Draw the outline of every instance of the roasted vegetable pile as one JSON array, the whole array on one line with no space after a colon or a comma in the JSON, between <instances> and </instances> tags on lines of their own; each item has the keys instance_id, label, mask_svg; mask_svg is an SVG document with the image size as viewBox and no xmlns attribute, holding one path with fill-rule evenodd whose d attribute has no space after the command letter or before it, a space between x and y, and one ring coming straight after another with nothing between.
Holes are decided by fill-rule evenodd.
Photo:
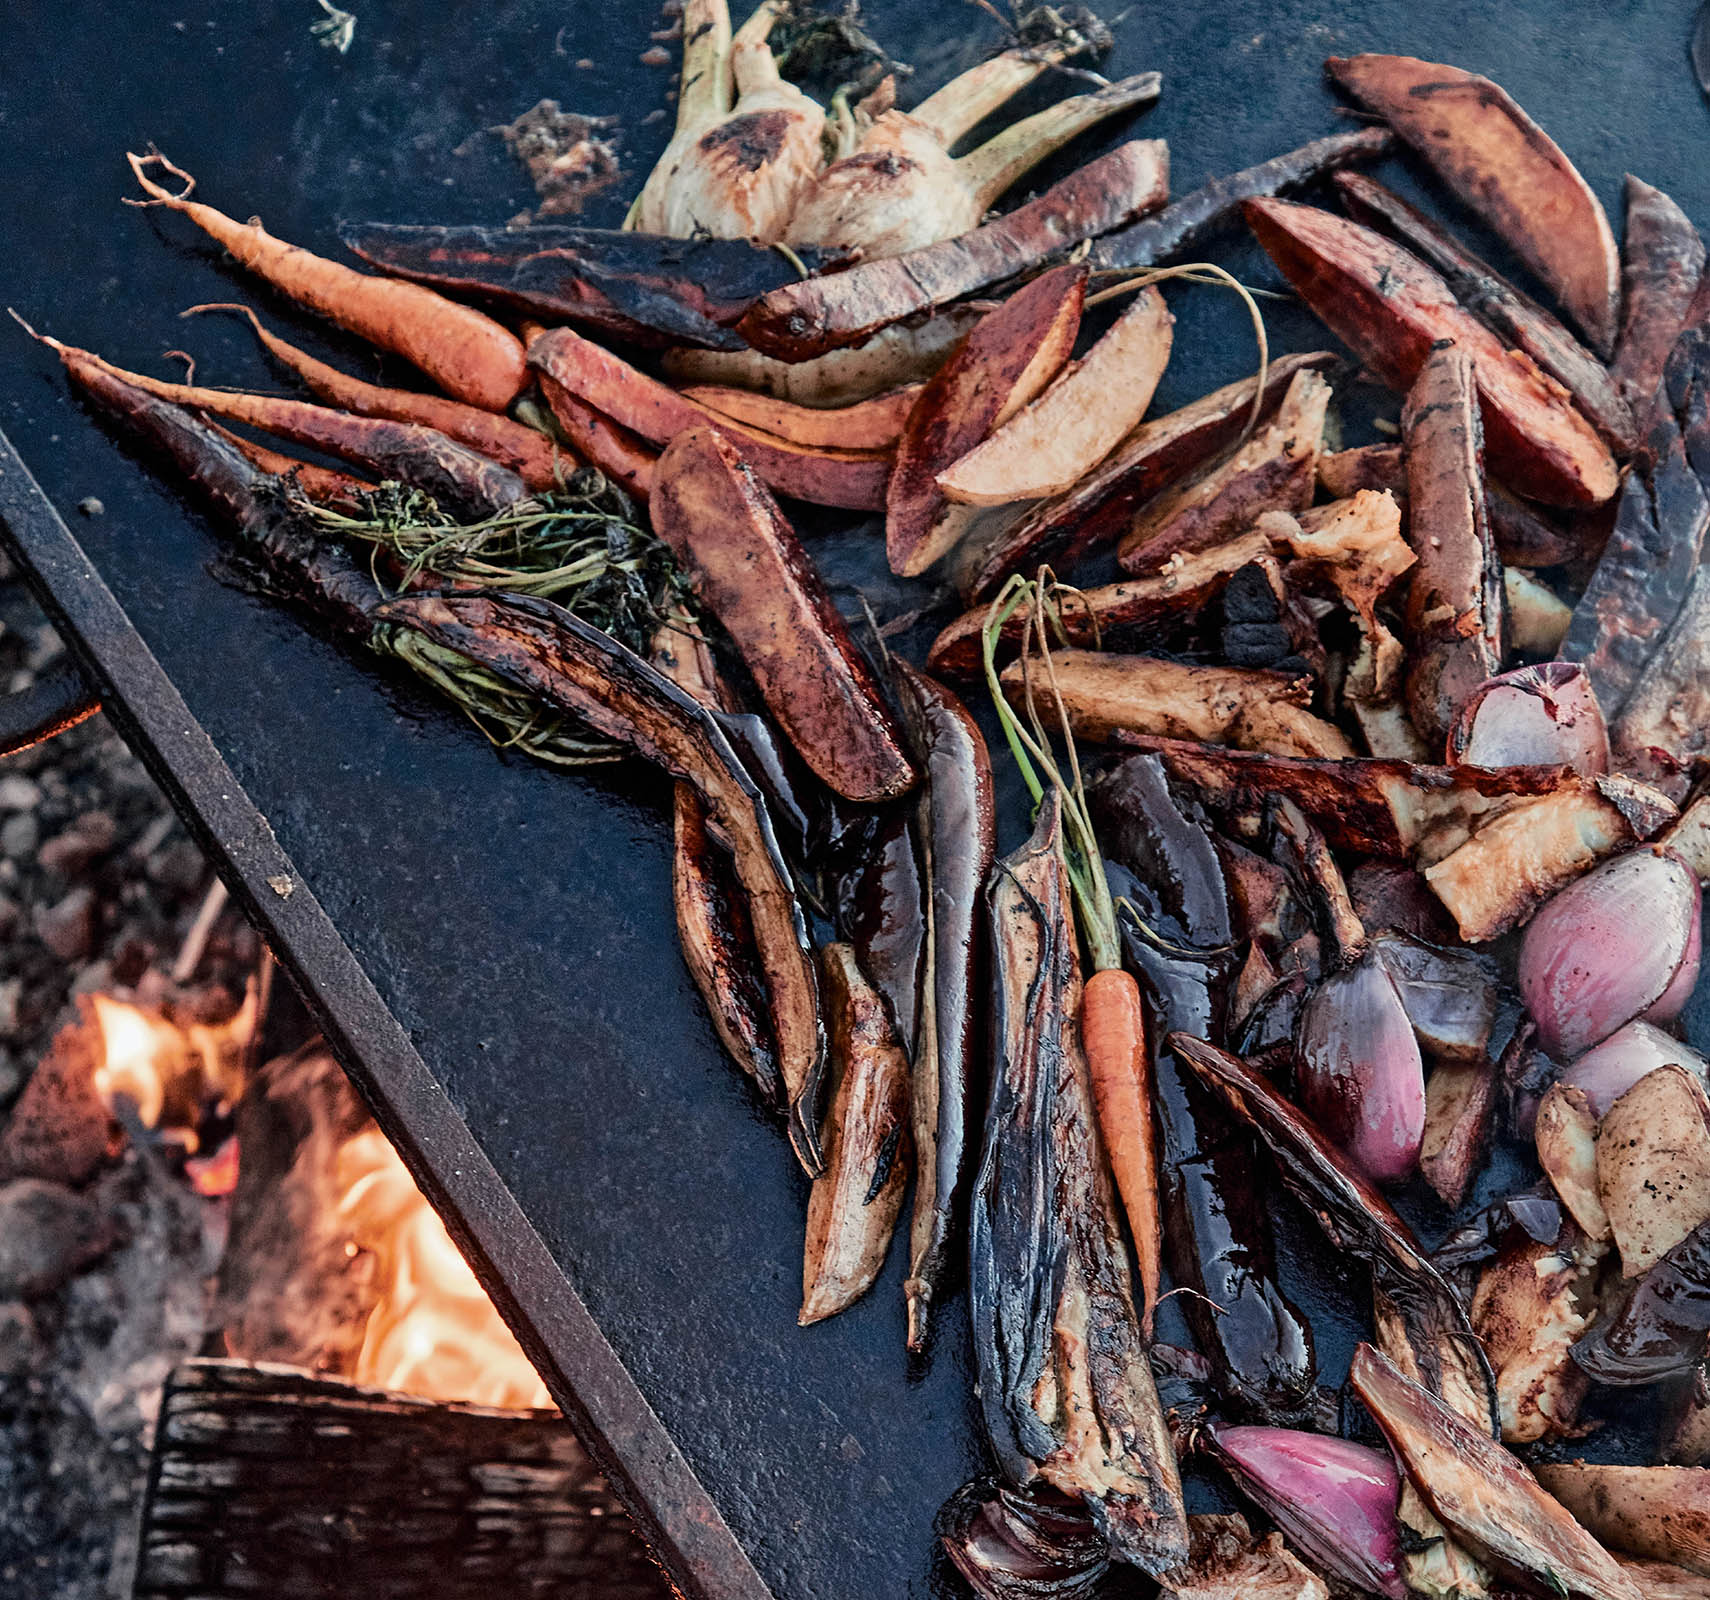
<instances>
[{"instance_id":1,"label":"roasted vegetable pile","mask_svg":"<svg viewBox=\"0 0 1710 1600\"><path fill-rule=\"evenodd\" d=\"M993 1471L943 1508L943 1548L980 1595L1089 1596L1123 1563L1179 1597L1533 1594L1617 1600L1710 1590L1710 1065L1675 1032L1701 974L1701 881L1710 871L1710 287L1699 233L1666 195L1630 177L1623 242L1565 154L1498 85L1453 67L1382 54L1329 61L1330 79L1373 119L1171 199L1164 141L1123 142L998 216L991 205L1079 133L1159 99L1156 73L1107 84L1086 66L1107 36L1085 13L1035 12L1007 49L903 111L881 65L822 105L784 74L772 43L812 24L775 0L733 31L722 0L687 0L676 132L621 230L355 224L342 236L371 271L316 257L192 198L193 180L156 151L129 158L147 204L180 213L282 294L417 368L434 390L377 386L317 360L235 305L311 400L160 380L47 337L91 406L197 491L250 580L445 694L502 748L561 765L638 758L669 772L680 951L719 1038L808 1174L801 1324L837 1315L870 1289L902 1232L909 1349L919 1356L965 1282ZM1257 332L1254 375L1156 416L1179 295L1217 293ZM1310 1220L1365 1332L1340 1390L1322 1383L1310 1324L1281 1287L1275 1220L1290 1209ZM898 580L888 618L838 606L797 531L802 503L864 516ZM1243 225L1340 347L1271 358L1259 297L1206 255ZM1538 299L1358 167L1392 156L1423 164L1514 253ZM1575 1460L1631 1388L1661 1421L1651 1465ZM1337 403L1367 379L1392 392L1389 432L1344 441ZM1076 91L956 156L964 137L1026 88L1055 80ZM1188 1516L1182 1473L1211 1475L1253 1515ZM1015 763L1029 832L996 812L994 764ZM885 644L935 608L940 632L921 663ZM1437 1218L1431 1249L1403 1216Z\"/></svg>"}]
</instances>

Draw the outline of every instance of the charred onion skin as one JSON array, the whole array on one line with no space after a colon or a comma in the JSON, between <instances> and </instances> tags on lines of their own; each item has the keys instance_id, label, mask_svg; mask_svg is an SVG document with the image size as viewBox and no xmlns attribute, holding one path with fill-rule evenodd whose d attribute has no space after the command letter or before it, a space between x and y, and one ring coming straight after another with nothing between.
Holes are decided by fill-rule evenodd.
<instances>
[{"instance_id":1,"label":"charred onion skin","mask_svg":"<svg viewBox=\"0 0 1710 1600\"><path fill-rule=\"evenodd\" d=\"M1221 1031L1234 962L1223 873L1205 834L1175 806L1156 758L1139 755L1114 768L1091 790L1095 818L1108 852L1133 881L1112 884L1165 923L1173 950L1140 935L1123 919L1125 959L1140 983L1156 1101L1165 1245L1172 1279L1196 1292L1182 1297L1182 1309L1225 1397L1245 1412L1273 1422L1297 1415L1311 1398L1316 1372L1311 1327L1276 1282L1275 1250L1264 1180L1253 1141L1163 1042L1171 1029L1216 1036Z\"/></svg>"},{"instance_id":2,"label":"charred onion skin","mask_svg":"<svg viewBox=\"0 0 1710 1600\"><path fill-rule=\"evenodd\" d=\"M1083 1499L1120 1557L1155 1577L1187 1559L1188 1541L1179 1475L1141 1335L1115 1201L1098 1136L1077 1025L1081 983L1056 794L1048 797L1031 840L997 866L986 894L994 970L993 1072L984 1146L974 1191L970 1246L971 1299L980 1392L988 1434L1004 1477L1024 1486L1040 1479Z\"/></svg>"},{"instance_id":3,"label":"charred onion skin","mask_svg":"<svg viewBox=\"0 0 1710 1600\"><path fill-rule=\"evenodd\" d=\"M931 1307L941 1290L964 1203L974 1144L970 1119L984 1038L985 947L978 903L995 855L995 820L991 763L982 733L965 706L951 691L900 659L894 665L899 700L924 776L915 822L925 865L927 962L919 1024L914 1034L912 1102L917 1169L910 1240L909 1274L905 1283L910 1349L925 1348Z\"/></svg>"},{"instance_id":4,"label":"charred onion skin","mask_svg":"<svg viewBox=\"0 0 1710 1600\"><path fill-rule=\"evenodd\" d=\"M459 594L398 598L377 609L376 620L416 631L573 715L693 786L731 847L734 870L745 894L767 987L781 1070L790 1097L792 1142L810 1174L824 1167L818 1133L826 1060L817 968L804 917L761 793L742 766L712 714L672 682L608 636L547 601Z\"/></svg>"},{"instance_id":5,"label":"charred onion skin","mask_svg":"<svg viewBox=\"0 0 1710 1600\"><path fill-rule=\"evenodd\" d=\"M564 225L539 225L518 229L477 226L417 226L364 222L340 227L339 238L355 254L389 274L454 292L477 296L550 325L564 320L633 342L740 351L745 343L729 329L762 295L798 279L797 271L778 252L740 240L688 238ZM796 252L810 273L841 265L842 254L803 247Z\"/></svg>"},{"instance_id":6,"label":"charred onion skin","mask_svg":"<svg viewBox=\"0 0 1710 1600\"><path fill-rule=\"evenodd\" d=\"M1168 156L1163 141L1133 141L1083 167L1028 204L961 237L771 291L748 312L737 329L756 350L785 360L802 361L863 340L890 323L944 305L1011 277L1160 205L1168 189Z\"/></svg>"},{"instance_id":7,"label":"charred onion skin","mask_svg":"<svg viewBox=\"0 0 1710 1600\"><path fill-rule=\"evenodd\" d=\"M896 798L913 787L916 775L876 682L816 571L770 494L743 459L738 446L715 429L699 428L677 435L659 461L652 503L655 526L692 576L698 591L740 649L769 708L806 762L828 786L848 799L870 804Z\"/></svg>"}]
</instances>

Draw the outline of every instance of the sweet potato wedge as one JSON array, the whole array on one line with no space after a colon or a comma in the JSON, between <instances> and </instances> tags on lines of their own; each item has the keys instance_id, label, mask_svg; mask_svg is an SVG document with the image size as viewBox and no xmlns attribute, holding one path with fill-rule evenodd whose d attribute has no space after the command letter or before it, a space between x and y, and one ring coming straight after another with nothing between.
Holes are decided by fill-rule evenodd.
<instances>
[{"instance_id":1,"label":"sweet potato wedge","mask_svg":"<svg viewBox=\"0 0 1710 1600\"><path fill-rule=\"evenodd\" d=\"M1353 215L1397 240L1442 275L1461 305L1485 323L1507 345L1522 351L1572 395L1579 409L1617 453L1630 452L1637 440L1632 410L1606 366L1552 315L1515 288L1451 234L1400 197L1364 174L1342 173L1336 180L1336 188Z\"/></svg>"},{"instance_id":2,"label":"sweet potato wedge","mask_svg":"<svg viewBox=\"0 0 1710 1600\"><path fill-rule=\"evenodd\" d=\"M790 526L735 446L715 429L702 427L679 434L659 459L652 503L654 523L742 654L769 709L811 769L833 790L850 799L871 804L906 793L916 778L875 679Z\"/></svg>"},{"instance_id":3,"label":"sweet potato wedge","mask_svg":"<svg viewBox=\"0 0 1710 1600\"><path fill-rule=\"evenodd\" d=\"M1163 141L1133 141L1087 164L1026 205L966 234L897 256L863 263L844 272L792 284L769 293L743 318L738 330L756 350L782 359L800 361L861 341L888 324L943 305L1003 281L1161 204L1168 191L1168 152Z\"/></svg>"},{"instance_id":4,"label":"sweet potato wedge","mask_svg":"<svg viewBox=\"0 0 1710 1600\"><path fill-rule=\"evenodd\" d=\"M1185 558L1157 575L1079 591L1059 611L1070 644L1088 646L1121 638L1134 630L1188 630L1221 592L1233 574L1253 562L1270 557L1272 543L1264 533L1248 532L1226 545ZM972 679L981 671L981 635L988 607L980 604L946 627L928 651L928 669L958 682ZM1031 610L1022 606L1006 623L1000 641L1000 660L1012 654L1022 639Z\"/></svg>"},{"instance_id":5,"label":"sweet potato wedge","mask_svg":"<svg viewBox=\"0 0 1710 1600\"><path fill-rule=\"evenodd\" d=\"M720 385L688 385L679 389L684 398L740 426L755 429L783 441L806 448L886 451L894 448L920 389L919 384L910 384L846 406L826 408L804 406L755 391Z\"/></svg>"},{"instance_id":6,"label":"sweet potato wedge","mask_svg":"<svg viewBox=\"0 0 1710 1600\"><path fill-rule=\"evenodd\" d=\"M1256 378L1233 382L1172 413L1142 424L1097 468L1067 492L1042 502L990 547L971 580L971 593L976 600L994 593L1012 572L1033 570L1042 562L1061 559L1066 566L1127 531L1136 510L1171 484L1235 445L1253 413ZM1259 415L1261 423L1277 409L1295 377L1304 370L1321 371L1337 364L1329 352L1284 356L1269 366Z\"/></svg>"},{"instance_id":7,"label":"sweet potato wedge","mask_svg":"<svg viewBox=\"0 0 1710 1600\"><path fill-rule=\"evenodd\" d=\"M1502 671L1504 648L1502 569L1496 555L1486 516L1480 420L1472 361L1453 346L1431 354L1410 391L1403 412L1409 492L1409 540L1418 558L1408 589L1404 621L1412 652L1405 685L1411 721L1427 741L1445 739L1464 698L1485 681Z\"/></svg>"},{"instance_id":8,"label":"sweet potato wedge","mask_svg":"<svg viewBox=\"0 0 1710 1600\"><path fill-rule=\"evenodd\" d=\"M1694 1467L1666 1467L1593 1464L1580 1461L1540 1463L1535 1470L1540 1483L1594 1535L1616 1550L1666 1563L1703 1576L1710 1576L1710 1471Z\"/></svg>"},{"instance_id":9,"label":"sweet potato wedge","mask_svg":"<svg viewBox=\"0 0 1710 1600\"><path fill-rule=\"evenodd\" d=\"M1044 393L938 476L938 486L952 501L986 506L1065 493L1104 459L1142 420L1169 359L1174 321L1156 287L1142 291L1124 313L1084 357L1065 368Z\"/></svg>"},{"instance_id":10,"label":"sweet potato wedge","mask_svg":"<svg viewBox=\"0 0 1710 1600\"><path fill-rule=\"evenodd\" d=\"M1638 1278L1710 1217L1710 1097L1694 1074L1677 1065L1665 1065L1647 1074L1609 1107L1598 1128L1597 1175L1599 1192L1621 1259L1623 1277Z\"/></svg>"},{"instance_id":11,"label":"sweet potato wedge","mask_svg":"<svg viewBox=\"0 0 1710 1600\"><path fill-rule=\"evenodd\" d=\"M1635 467L1627 477L1615 525L1601 558L1575 608L1561 650L1562 659L1584 664L1607 720L1614 724L1666 630L1679 612L1700 560L1710 522L1710 498L1687 460L1683 438L1666 406L1654 421L1647 440L1652 464Z\"/></svg>"},{"instance_id":12,"label":"sweet potato wedge","mask_svg":"<svg viewBox=\"0 0 1710 1600\"><path fill-rule=\"evenodd\" d=\"M1645 786L1615 777L1595 778L1507 809L1478 826L1466 842L1425 869L1426 880L1455 919L1460 936L1469 943L1485 942L1520 924L1548 897L1608 855L1651 836L1673 819L1674 809L1665 797ZM1508 771L1555 769L1498 769Z\"/></svg>"},{"instance_id":13,"label":"sweet potato wedge","mask_svg":"<svg viewBox=\"0 0 1710 1600\"><path fill-rule=\"evenodd\" d=\"M1073 349L1085 296L1085 267L1064 266L1040 276L991 313L921 390L904 425L897 447L885 501L887 557L893 573L915 577L945 555L965 527L960 519L943 516L946 500L937 476L1038 395L1064 365Z\"/></svg>"},{"instance_id":14,"label":"sweet potato wedge","mask_svg":"<svg viewBox=\"0 0 1710 1600\"><path fill-rule=\"evenodd\" d=\"M1116 729L1123 729L1214 743L1226 742L1241 715L1253 705L1283 700L1303 707L1311 698L1311 681L1275 673L1215 665L1199 665L1158 657L1072 649L1053 652L1051 680L1037 662L1014 661L1003 671L1001 681L1006 696L1019 708L1030 691L1040 708L1049 705L1050 683L1054 683L1076 737L1105 743Z\"/></svg>"},{"instance_id":15,"label":"sweet potato wedge","mask_svg":"<svg viewBox=\"0 0 1710 1600\"><path fill-rule=\"evenodd\" d=\"M530 363L541 373L592 408L646 440L662 446L683 431L721 420L713 413L569 329L559 328L542 333L529 347ZM722 429L737 442L757 474L779 493L818 504L862 510L882 509L890 459L882 453L799 447L782 440L768 440L743 424L724 420Z\"/></svg>"},{"instance_id":16,"label":"sweet potato wedge","mask_svg":"<svg viewBox=\"0 0 1710 1600\"><path fill-rule=\"evenodd\" d=\"M1495 1102L1495 1070L1489 1061L1465 1063L1440 1062L1432 1071L1426 1085L1426 1116L1419 1160L1421 1174L1449 1208L1458 1208L1486 1154Z\"/></svg>"},{"instance_id":17,"label":"sweet potato wedge","mask_svg":"<svg viewBox=\"0 0 1710 1600\"><path fill-rule=\"evenodd\" d=\"M1626 181L1627 218L1623 252L1624 311L1610 372L1636 417L1647 422L1670 351L1686 320L1707 261L1704 243L1686 214L1663 192L1628 174Z\"/></svg>"},{"instance_id":18,"label":"sweet potato wedge","mask_svg":"<svg viewBox=\"0 0 1710 1600\"><path fill-rule=\"evenodd\" d=\"M1490 330L1457 303L1439 274L1381 235L1329 212L1283 200L1248 201L1244 213L1266 251L1320 319L1390 386L1403 393L1410 388L1431 350L1445 338L1459 344L1474 361L1491 461L1502 481L1518 492L1549 505L1584 507L1602 504L1614 494L1618 481L1614 458L1593 427L1524 354L1506 350Z\"/></svg>"},{"instance_id":19,"label":"sweet potato wedge","mask_svg":"<svg viewBox=\"0 0 1710 1600\"><path fill-rule=\"evenodd\" d=\"M1316 484L1316 466L1331 389L1320 373L1307 369L1295 375L1273 421L1224 458L1168 489L1141 508L1119 547L1119 563L1132 574L1154 571L1176 555L1197 552L1219 544L1267 511L1303 511L1311 502Z\"/></svg>"},{"instance_id":20,"label":"sweet potato wedge","mask_svg":"<svg viewBox=\"0 0 1710 1600\"><path fill-rule=\"evenodd\" d=\"M1332 78L1362 104L1379 114L1432 165L1455 192L1499 233L1548 287L1601 356L1608 358L1614 342L1620 290L1620 263L1613 235L1600 202L1563 152L1502 88L1488 79L1452 67L1403 56L1364 54L1325 63Z\"/></svg>"}]
</instances>

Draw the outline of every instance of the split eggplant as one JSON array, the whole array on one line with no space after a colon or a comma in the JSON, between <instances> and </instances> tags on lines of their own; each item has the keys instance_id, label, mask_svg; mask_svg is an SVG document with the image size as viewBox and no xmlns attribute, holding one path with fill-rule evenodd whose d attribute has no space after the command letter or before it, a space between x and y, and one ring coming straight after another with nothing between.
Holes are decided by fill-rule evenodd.
<instances>
[{"instance_id":1,"label":"split eggplant","mask_svg":"<svg viewBox=\"0 0 1710 1600\"><path fill-rule=\"evenodd\" d=\"M1637 418L1648 423L1669 354L1687 318L1704 272L1707 251L1697 231L1680 207L1667 195L1629 174L1626 179L1627 224L1623 251L1624 313L1610 372Z\"/></svg>"},{"instance_id":2,"label":"split eggplant","mask_svg":"<svg viewBox=\"0 0 1710 1600\"><path fill-rule=\"evenodd\" d=\"M914 823L923 850L926 957L920 1016L914 1033L912 1099L916 1170L906 1295L910 1349L925 1347L931 1309L945 1279L975 1145L969 1122L984 1035L984 965L978 903L994 857L995 835L991 763L977 724L956 695L900 659L894 665L898 696L924 778Z\"/></svg>"},{"instance_id":3,"label":"split eggplant","mask_svg":"<svg viewBox=\"0 0 1710 1600\"><path fill-rule=\"evenodd\" d=\"M815 1178L808 1200L800 1325L806 1326L837 1314L865 1293L880 1272L903 1201L908 1176L909 1062L881 996L863 975L848 944L832 943L822 950L832 1099L824 1134L825 1170Z\"/></svg>"},{"instance_id":4,"label":"split eggplant","mask_svg":"<svg viewBox=\"0 0 1710 1600\"><path fill-rule=\"evenodd\" d=\"M1403 393L1413 385L1432 350L1447 338L1462 348L1473 362L1482 408L1487 448L1497 474L1511 489L1550 506L1592 507L1610 500L1619 483L1614 457L1591 425L1525 354L1510 351L1456 300L1439 274L1385 237L1323 210L1286 201L1247 201L1243 213L1266 251L1309 306L1387 385Z\"/></svg>"},{"instance_id":5,"label":"split eggplant","mask_svg":"<svg viewBox=\"0 0 1710 1600\"><path fill-rule=\"evenodd\" d=\"M1130 528L1135 512L1185 474L1192 473L1237 444L1253 415L1257 379L1235 381L1175 412L1145 423L1078 484L1031 509L1016 526L1000 536L982 558L970 584L972 599L989 599L1012 573L1034 571L1042 563L1059 560L1070 567L1090 551L1118 538ZM1328 352L1283 356L1269 365L1259 410L1261 423L1272 416L1300 371L1322 371L1336 363Z\"/></svg>"},{"instance_id":6,"label":"split eggplant","mask_svg":"<svg viewBox=\"0 0 1710 1600\"><path fill-rule=\"evenodd\" d=\"M1121 1558L1155 1577L1188 1559L1188 1541L1179 1475L1136 1315L1126 1251L1096 1125L1077 1023L1081 982L1056 795L1047 799L1032 839L997 867L986 896L994 963L994 1059L984 1147L975 1186L970 1245L971 1298L981 1402L994 1453L1005 1476L1023 1487L1039 1478L1085 1502Z\"/></svg>"},{"instance_id":7,"label":"split eggplant","mask_svg":"<svg viewBox=\"0 0 1710 1600\"><path fill-rule=\"evenodd\" d=\"M1086 165L1028 204L961 237L771 291L748 312L737 329L753 347L768 355L798 361L861 342L886 325L977 292L1039 264L1160 204L1168 190L1168 151L1162 141L1134 141Z\"/></svg>"},{"instance_id":8,"label":"split eggplant","mask_svg":"<svg viewBox=\"0 0 1710 1600\"><path fill-rule=\"evenodd\" d=\"M1347 166L1381 159L1395 150L1394 136L1385 128L1363 128L1330 135L1246 169L1212 180L1150 217L1097 241L1090 257L1095 270L1147 267L1175 259L1210 233L1237 220L1240 204L1248 199L1289 194Z\"/></svg>"},{"instance_id":9,"label":"split eggplant","mask_svg":"<svg viewBox=\"0 0 1710 1600\"><path fill-rule=\"evenodd\" d=\"M1408 586L1405 623L1413 647L1406 680L1408 706L1413 724L1427 740L1438 743L1446 739L1464 699L1503 669L1504 653L1502 573L1487 522L1482 465L1482 440L1473 364L1461 350L1453 348L1432 352L1423 366L1402 410L1407 446L1410 541L1418 558Z\"/></svg>"},{"instance_id":10,"label":"split eggplant","mask_svg":"<svg viewBox=\"0 0 1710 1600\"><path fill-rule=\"evenodd\" d=\"M1363 174L1346 173L1336 178L1336 189L1355 216L1394 237L1442 275L1461 304L1479 318L1508 345L1522 351L1572 395L1578 408L1619 454L1631 450L1636 441L1633 410L1609 370L1554 317L1525 296L1448 232L1401 198Z\"/></svg>"},{"instance_id":11,"label":"split eggplant","mask_svg":"<svg viewBox=\"0 0 1710 1600\"><path fill-rule=\"evenodd\" d=\"M690 238L562 225L541 225L517 229L478 226L444 227L372 223L341 226L339 239L359 257L391 275L484 300L551 325L565 320L640 344L667 343L737 353L747 347L731 328L761 296L801 276L778 251L734 239ZM830 270L843 263L842 254L805 248L796 252L807 272Z\"/></svg>"},{"instance_id":12,"label":"split eggplant","mask_svg":"<svg viewBox=\"0 0 1710 1600\"><path fill-rule=\"evenodd\" d=\"M1602 1317L1574 1347L1573 1357L1596 1383L1632 1387L1695 1371L1705 1361L1710 1340L1710 1223L1703 1223L1681 1241L1637 1282L1626 1300L1613 1315Z\"/></svg>"},{"instance_id":13,"label":"split eggplant","mask_svg":"<svg viewBox=\"0 0 1710 1600\"><path fill-rule=\"evenodd\" d=\"M737 644L769 708L809 766L831 788L848 799L871 803L894 798L911 788L916 777L872 673L790 526L734 445L714 429L698 428L679 434L659 460L652 511L659 534L676 552L704 599Z\"/></svg>"},{"instance_id":14,"label":"split eggplant","mask_svg":"<svg viewBox=\"0 0 1710 1600\"><path fill-rule=\"evenodd\" d=\"M1434 167L1447 184L1492 226L1551 290L1602 357L1608 357L1614 342L1620 291L1620 263L1611 229L1598 199L1564 153L1498 84L1464 70L1404 56L1365 54L1326 61L1330 77L1369 109L1377 112Z\"/></svg>"},{"instance_id":15,"label":"split eggplant","mask_svg":"<svg viewBox=\"0 0 1710 1600\"><path fill-rule=\"evenodd\" d=\"M1095 822L1112 860L1107 869L1158 937L1123 919L1125 959L1141 985L1155 1097L1165 1247L1172 1279L1191 1290L1181 1305L1199 1348L1211 1359L1216 1387L1241 1410L1266 1421L1289 1421L1310 1404L1316 1372L1311 1328L1277 1283L1274 1242L1262 1168L1252 1140L1164 1042L1173 1029L1213 1035L1221 1031L1234 964L1225 876L1204 830L1180 812L1156 758L1137 755L1108 770L1090 791Z\"/></svg>"},{"instance_id":16,"label":"split eggplant","mask_svg":"<svg viewBox=\"0 0 1710 1600\"><path fill-rule=\"evenodd\" d=\"M693 786L731 850L734 872L744 892L767 989L780 1069L792 1106L791 1138L810 1173L824 1166L818 1140L819 1110L826 1060L817 968L800 904L760 791L737 757L711 712L610 637L545 600L473 595L408 596L388 602L374 614L381 623L411 629L574 716Z\"/></svg>"},{"instance_id":17,"label":"split eggplant","mask_svg":"<svg viewBox=\"0 0 1710 1600\"><path fill-rule=\"evenodd\" d=\"M915 1041L922 1011L928 959L924 862L914 806L904 805L884 816L864 850L840 906L840 930L853 949L861 970L881 996L905 1050Z\"/></svg>"},{"instance_id":18,"label":"split eggplant","mask_svg":"<svg viewBox=\"0 0 1710 1600\"><path fill-rule=\"evenodd\" d=\"M1678 612L1643 668L1611 730L1614 762L1618 769L1650 783L1677 800L1683 799L1700 767L1710 755L1710 570L1700 566L1693 574Z\"/></svg>"}]
</instances>

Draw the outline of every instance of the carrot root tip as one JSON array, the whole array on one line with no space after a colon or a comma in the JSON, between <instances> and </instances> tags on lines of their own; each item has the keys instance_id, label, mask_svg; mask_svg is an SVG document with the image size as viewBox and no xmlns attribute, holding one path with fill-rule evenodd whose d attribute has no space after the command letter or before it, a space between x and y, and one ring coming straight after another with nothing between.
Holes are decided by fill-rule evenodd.
<instances>
[{"instance_id":1,"label":"carrot root tip","mask_svg":"<svg viewBox=\"0 0 1710 1600\"><path fill-rule=\"evenodd\" d=\"M144 200L126 197L123 203L140 208L158 205L179 206L188 199L196 187L195 178L151 145L145 153L126 152L126 158L139 184L151 198ZM157 164L168 174L181 180L184 185L176 195L149 176L147 169Z\"/></svg>"}]
</instances>

